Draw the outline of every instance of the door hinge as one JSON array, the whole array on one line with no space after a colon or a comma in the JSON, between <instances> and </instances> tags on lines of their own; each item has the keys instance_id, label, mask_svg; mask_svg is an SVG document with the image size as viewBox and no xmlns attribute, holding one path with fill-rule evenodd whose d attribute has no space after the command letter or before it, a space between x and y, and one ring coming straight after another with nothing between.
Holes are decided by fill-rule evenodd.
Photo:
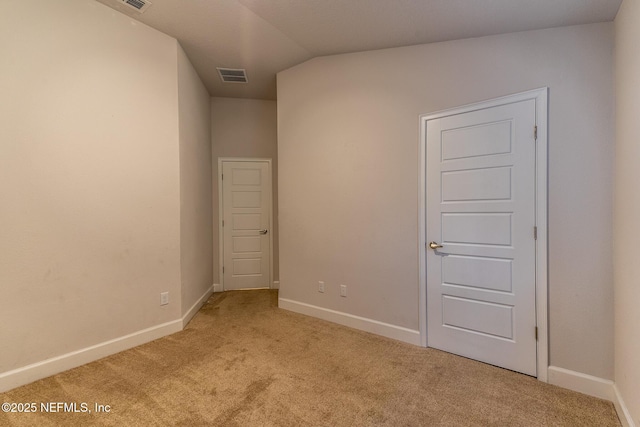
<instances>
[{"instance_id":1,"label":"door hinge","mask_svg":"<svg viewBox=\"0 0 640 427\"><path fill-rule=\"evenodd\" d=\"M224 180L224 174L221 174L221 180Z\"/></svg>"},{"instance_id":2,"label":"door hinge","mask_svg":"<svg viewBox=\"0 0 640 427\"><path fill-rule=\"evenodd\" d=\"M535 339L537 342L538 338L538 328L536 325L535 330Z\"/></svg>"},{"instance_id":3,"label":"door hinge","mask_svg":"<svg viewBox=\"0 0 640 427\"><path fill-rule=\"evenodd\" d=\"M536 124L534 127L534 139L537 140L538 136L538 128Z\"/></svg>"},{"instance_id":4,"label":"door hinge","mask_svg":"<svg viewBox=\"0 0 640 427\"><path fill-rule=\"evenodd\" d=\"M226 226L225 225L225 221L223 219L222 221L222 227Z\"/></svg>"},{"instance_id":5,"label":"door hinge","mask_svg":"<svg viewBox=\"0 0 640 427\"><path fill-rule=\"evenodd\" d=\"M225 267L223 265L222 269L223 275L225 271Z\"/></svg>"},{"instance_id":6,"label":"door hinge","mask_svg":"<svg viewBox=\"0 0 640 427\"><path fill-rule=\"evenodd\" d=\"M534 240L537 240L538 235L538 231L537 226L534 226L534 231L533 236L534 234Z\"/></svg>"}]
</instances>

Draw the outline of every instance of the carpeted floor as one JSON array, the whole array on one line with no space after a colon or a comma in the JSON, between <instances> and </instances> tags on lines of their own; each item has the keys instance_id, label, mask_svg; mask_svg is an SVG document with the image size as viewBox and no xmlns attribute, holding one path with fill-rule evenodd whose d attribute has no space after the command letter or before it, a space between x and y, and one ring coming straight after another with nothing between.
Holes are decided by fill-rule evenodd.
<instances>
[{"instance_id":1,"label":"carpeted floor","mask_svg":"<svg viewBox=\"0 0 640 427\"><path fill-rule=\"evenodd\" d=\"M80 411L84 402L93 413L0 413L0 425L58 426L63 425L156 426L365 426L373 425L410 426L620 426L612 403L542 383L533 378L431 349L425 349L278 309L277 292L264 290L214 294L184 331L0 395L0 402L76 402ZM95 413L95 403L110 406L110 413Z\"/></svg>"}]
</instances>

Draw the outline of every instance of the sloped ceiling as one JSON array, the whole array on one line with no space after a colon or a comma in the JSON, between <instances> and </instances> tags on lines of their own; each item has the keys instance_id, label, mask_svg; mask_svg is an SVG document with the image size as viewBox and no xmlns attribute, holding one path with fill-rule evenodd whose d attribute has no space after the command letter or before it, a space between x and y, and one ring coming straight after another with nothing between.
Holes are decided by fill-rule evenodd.
<instances>
[{"instance_id":1,"label":"sloped ceiling","mask_svg":"<svg viewBox=\"0 0 640 427\"><path fill-rule=\"evenodd\" d=\"M152 0L152 5L143 15L115 0L96 0L131 17L178 39L212 96L265 99L276 99L276 73L317 56L395 47L570 25L613 21L622 0L301 0ZM245 68L250 82L244 85L221 82L215 67Z\"/></svg>"}]
</instances>

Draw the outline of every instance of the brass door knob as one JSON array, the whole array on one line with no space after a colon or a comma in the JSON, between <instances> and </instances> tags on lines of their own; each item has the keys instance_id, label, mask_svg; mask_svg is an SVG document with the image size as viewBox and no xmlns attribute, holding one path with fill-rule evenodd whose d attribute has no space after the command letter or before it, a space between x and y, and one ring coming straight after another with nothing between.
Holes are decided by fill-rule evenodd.
<instances>
[{"instance_id":1,"label":"brass door knob","mask_svg":"<svg viewBox=\"0 0 640 427\"><path fill-rule=\"evenodd\" d=\"M443 246L433 241L429 243L429 247L434 250L440 248L444 247Z\"/></svg>"}]
</instances>

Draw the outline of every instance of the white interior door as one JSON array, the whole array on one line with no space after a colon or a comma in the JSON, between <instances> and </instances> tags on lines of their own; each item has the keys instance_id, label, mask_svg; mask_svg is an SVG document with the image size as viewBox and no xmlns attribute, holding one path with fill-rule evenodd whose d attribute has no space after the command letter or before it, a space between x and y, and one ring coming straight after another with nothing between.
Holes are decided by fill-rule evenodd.
<instances>
[{"instance_id":1,"label":"white interior door","mask_svg":"<svg viewBox=\"0 0 640 427\"><path fill-rule=\"evenodd\" d=\"M536 143L534 133L536 114L535 100L531 99L426 121L426 242L434 242L427 249L427 341L429 346L534 376L536 372L536 291L535 195Z\"/></svg>"},{"instance_id":2,"label":"white interior door","mask_svg":"<svg viewBox=\"0 0 640 427\"><path fill-rule=\"evenodd\" d=\"M267 161L222 161L222 182L223 276L223 290L262 288L270 288L270 247L271 183L270 166Z\"/></svg>"}]
</instances>

